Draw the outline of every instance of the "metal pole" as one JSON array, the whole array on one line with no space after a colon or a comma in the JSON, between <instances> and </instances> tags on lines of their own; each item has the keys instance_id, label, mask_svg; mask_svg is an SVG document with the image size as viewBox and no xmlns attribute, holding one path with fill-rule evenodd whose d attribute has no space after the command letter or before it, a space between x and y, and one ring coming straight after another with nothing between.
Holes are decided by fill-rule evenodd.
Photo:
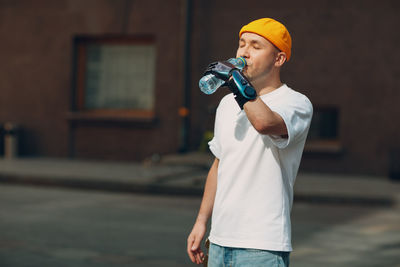
<instances>
[{"instance_id":1,"label":"metal pole","mask_svg":"<svg viewBox=\"0 0 400 267\"><path fill-rule=\"evenodd\" d=\"M191 97L191 42L192 20L192 0L186 0L185 13L185 23L184 48L183 67L184 65L183 74L184 83L183 92L183 104L179 111L179 113L182 119L181 138L181 143L180 152L185 152L188 150L189 142L190 120Z\"/></svg>"}]
</instances>

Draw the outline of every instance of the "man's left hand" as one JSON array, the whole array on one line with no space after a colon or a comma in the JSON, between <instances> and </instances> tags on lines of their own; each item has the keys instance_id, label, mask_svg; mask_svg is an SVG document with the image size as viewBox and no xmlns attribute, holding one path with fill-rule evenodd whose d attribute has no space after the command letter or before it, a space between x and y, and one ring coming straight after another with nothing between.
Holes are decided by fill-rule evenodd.
<instances>
[{"instance_id":1,"label":"man's left hand","mask_svg":"<svg viewBox=\"0 0 400 267\"><path fill-rule=\"evenodd\" d=\"M231 72L236 69L237 69L235 66L227 61L220 61L218 62L214 62L209 65L208 66L204 74L204 75L211 74L209 73L213 74L220 79L226 82L227 81L228 81L231 76Z\"/></svg>"}]
</instances>

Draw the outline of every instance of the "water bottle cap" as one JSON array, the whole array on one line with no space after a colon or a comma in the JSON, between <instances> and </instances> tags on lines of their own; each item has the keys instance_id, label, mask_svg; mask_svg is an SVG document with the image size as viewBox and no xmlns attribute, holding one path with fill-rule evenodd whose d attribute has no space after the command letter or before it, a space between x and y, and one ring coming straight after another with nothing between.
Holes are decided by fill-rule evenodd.
<instances>
[{"instance_id":1,"label":"water bottle cap","mask_svg":"<svg viewBox=\"0 0 400 267\"><path fill-rule=\"evenodd\" d=\"M240 59L243 63L245 67L246 65L246 60L242 57L238 57L238 59Z\"/></svg>"}]
</instances>

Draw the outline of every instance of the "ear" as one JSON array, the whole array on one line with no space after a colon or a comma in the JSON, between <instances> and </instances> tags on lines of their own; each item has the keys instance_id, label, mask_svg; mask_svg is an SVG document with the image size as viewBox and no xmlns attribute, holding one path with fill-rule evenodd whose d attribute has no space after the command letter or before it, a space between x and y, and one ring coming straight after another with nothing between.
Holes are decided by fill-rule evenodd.
<instances>
[{"instance_id":1,"label":"ear","mask_svg":"<svg viewBox=\"0 0 400 267\"><path fill-rule=\"evenodd\" d=\"M286 61L287 57L286 58L286 53L284 52L278 52L276 56L275 66L277 67L281 67Z\"/></svg>"}]
</instances>

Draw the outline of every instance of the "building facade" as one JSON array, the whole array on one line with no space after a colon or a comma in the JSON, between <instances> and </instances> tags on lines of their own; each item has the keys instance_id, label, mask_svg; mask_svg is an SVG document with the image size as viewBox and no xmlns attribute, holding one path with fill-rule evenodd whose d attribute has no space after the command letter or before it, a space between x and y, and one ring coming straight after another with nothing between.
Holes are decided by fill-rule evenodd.
<instances>
[{"instance_id":1,"label":"building facade","mask_svg":"<svg viewBox=\"0 0 400 267\"><path fill-rule=\"evenodd\" d=\"M399 164L400 142L396 137L400 129L396 119L400 114L400 106L396 103L400 97L399 53L396 49L400 43L396 30L400 23L398 18L399 4L392 0L377 1L319 1L315 0L280 2L273 1L173 0L92 0L28 1L0 1L0 123L11 122L20 125L20 155L28 156L65 157L122 160L142 160L152 155L197 150L208 132L213 130L214 113L219 101L228 91L222 88L209 97L199 91L197 83L208 63L235 56L240 27L252 20L263 17L272 17L283 22L291 33L293 41L292 59L284 68L282 75L285 83L309 97L314 105L315 113L301 167L305 171L354 173L376 175L386 175Z\"/></svg>"}]
</instances>

